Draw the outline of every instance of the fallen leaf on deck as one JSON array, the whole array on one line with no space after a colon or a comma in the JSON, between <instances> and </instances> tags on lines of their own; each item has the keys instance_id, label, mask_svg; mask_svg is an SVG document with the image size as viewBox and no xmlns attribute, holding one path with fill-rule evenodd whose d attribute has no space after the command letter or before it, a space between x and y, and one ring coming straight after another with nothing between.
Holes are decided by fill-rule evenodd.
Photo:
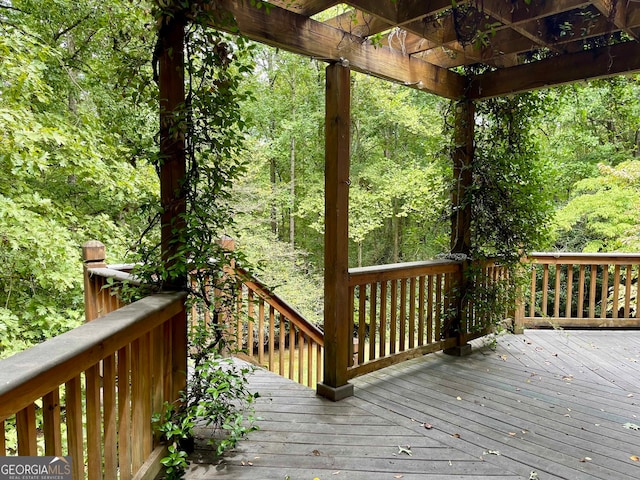
<instances>
[{"instance_id":1,"label":"fallen leaf on deck","mask_svg":"<svg viewBox=\"0 0 640 480\"><path fill-rule=\"evenodd\" d=\"M431 424L427 423L423 423L420 425L426 429L431 429L434 427Z\"/></svg>"},{"instance_id":2,"label":"fallen leaf on deck","mask_svg":"<svg viewBox=\"0 0 640 480\"><path fill-rule=\"evenodd\" d=\"M515 432L508 432L508 435L511 436L515 436L518 434Z\"/></svg>"},{"instance_id":3,"label":"fallen leaf on deck","mask_svg":"<svg viewBox=\"0 0 640 480\"><path fill-rule=\"evenodd\" d=\"M333 475L338 475L342 472L340 471L336 471L331 474Z\"/></svg>"},{"instance_id":4,"label":"fallen leaf on deck","mask_svg":"<svg viewBox=\"0 0 640 480\"><path fill-rule=\"evenodd\" d=\"M315 456L320 456L321 454L322 453L318 450L316 449L312 451L312 454Z\"/></svg>"},{"instance_id":5,"label":"fallen leaf on deck","mask_svg":"<svg viewBox=\"0 0 640 480\"><path fill-rule=\"evenodd\" d=\"M253 466L253 463L252 462L248 462L246 463L250 466Z\"/></svg>"},{"instance_id":6,"label":"fallen leaf on deck","mask_svg":"<svg viewBox=\"0 0 640 480\"><path fill-rule=\"evenodd\" d=\"M503 354L499 356L501 357L500 358L504 361L506 361L508 357L506 356L508 355Z\"/></svg>"},{"instance_id":7,"label":"fallen leaf on deck","mask_svg":"<svg viewBox=\"0 0 640 480\"><path fill-rule=\"evenodd\" d=\"M452 437L457 438L461 438L461 435L459 433L455 433L451 435Z\"/></svg>"},{"instance_id":8,"label":"fallen leaf on deck","mask_svg":"<svg viewBox=\"0 0 640 480\"><path fill-rule=\"evenodd\" d=\"M588 457L584 457L580 459L580 462L588 462L592 460L592 458Z\"/></svg>"},{"instance_id":9,"label":"fallen leaf on deck","mask_svg":"<svg viewBox=\"0 0 640 480\"><path fill-rule=\"evenodd\" d=\"M403 446L398 446L399 452L398 450L398 454L404 453L408 455L408 456L412 456L411 446L407 445L406 448L402 447Z\"/></svg>"},{"instance_id":10,"label":"fallen leaf on deck","mask_svg":"<svg viewBox=\"0 0 640 480\"><path fill-rule=\"evenodd\" d=\"M403 475L395 475L394 478L397 479L403 478Z\"/></svg>"},{"instance_id":11,"label":"fallen leaf on deck","mask_svg":"<svg viewBox=\"0 0 640 480\"><path fill-rule=\"evenodd\" d=\"M631 393L626 396L629 398L634 397L634 394Z\"/></svg>"},{"instance_id":12,"label":"fallen leaf on deck","mask_svg":"<svg viewBox=\"0 0 640 480\"><path fill-rule=\"evenodd\" d=\"M640 457L636 455L633 455L629 457L632 461L637 462L639 462L640 461Z\"/></svg>"},{"instance_id":13,"label":"fallen leaf on deck","mask_svg":"<svg viewBox=\"0 0 640 480\"><path fill-rule=\"evenodd\" d=\"M638 431L640 430L640 426L636 424L628 422L624 424L623 423L623 427L629 429L635 430Z\"/></svg>"},{"instance_id":14,"label":"fallen leaf on deck","mask_svg":"<svg viewBox=\"0 0 640 480\"><path fill-rule=\"evenodd\" d=\"M483 451L483 455L492 454L490 455L495 455L499 456L500 454L501 453L497 450L488 450L484 452Z\"/></svg>"}]
</instances>

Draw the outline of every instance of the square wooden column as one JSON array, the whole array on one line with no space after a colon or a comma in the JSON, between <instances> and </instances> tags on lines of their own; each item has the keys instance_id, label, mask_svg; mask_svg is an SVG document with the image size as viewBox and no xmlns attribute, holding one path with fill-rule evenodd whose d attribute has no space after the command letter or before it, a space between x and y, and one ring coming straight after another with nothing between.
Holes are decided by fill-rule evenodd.
<instances>
[{"instance_id":1,"label":"square wooden column","mask_svg":"<svg viewBox=\"0 0 640 480\"><path fill-rule=\"evenodd\" d=\"M185 228L186 199L183 184L186 176L185 129L184 115L185 107L184 64L184 38L185 20L183 14L177 14L164 22L159 33L160 53L158 61L159 77L160 117L160 191L162 212L161 217L161 245L162 261L168 270L174 264L183 245L178 239L183 239L182 232ZM186 385L187 359L187 322L186 309L172 319L171 333L172 343L172 381L174 398L178 399L178 394ZM168 279L165 289L183 290L186 288L186 271Z\"/></svg>"},{"instance_id":2,"label":"square wooden column","mask_svg":"<svg viewBox=\"0 0 640 480\"><path fill-rule=\"evenodd\" d=\"M453 165L454 185L451 196L452 209L450 253L469 255L471 251L471 202L468 194L473 185L472 168L474 153L474 133L475 111L473 102L467 98L457 103L455 111ZM454 355L465 355L471 353L471 346L463 341L462 318L465 313L465 306L462 301L469 282L467 275L469 260L464 260L461 275L456 281L455 292L448 293L455 296L455 316L448 326L447 337L457 336L457 345L443 352Z\"/></svg>"},{"instance_id":3,"label":"square wooden column","mask_svg":"<svg viewBox=\"0 0 640 480\"><path fill-rule=\"evenodd\" d=\"M457 103L455 110L454 139L455 145L453 153L453 164L454 186L451 197L453 211L451 229L451 240L450 245L451 253L459 253L469 255L471 250L471 204L468 197L468 192L473 183L472 172L472 165L474 153L474 133L475 109L472 100L465 99Z\"/></svg>"},{"instance_id":4,"label":"square wooden column","mask_svg":"<svg viewBox=\"0 0 640 480\"><path fill-rule=\"evenodd\" d=\"M317 385L317 393L334 401L340 400L353 395L353 385L348 383L347 372L349 353L349 346L352 339L349 322L349 313L348 233L349 176L350 164L350 69L337 63L328 66L326 70L325 162L325 229L324 282L325 299L324 306L324 380Z\"/></svg>"}]
</instances>

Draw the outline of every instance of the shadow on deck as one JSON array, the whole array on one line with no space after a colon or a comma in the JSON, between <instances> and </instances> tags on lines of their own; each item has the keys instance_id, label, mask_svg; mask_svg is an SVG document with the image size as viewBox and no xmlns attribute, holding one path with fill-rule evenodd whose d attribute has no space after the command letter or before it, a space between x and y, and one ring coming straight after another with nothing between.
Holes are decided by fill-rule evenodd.
<instances>
[{"instance_id":1,"label":"shadow on deck","mask_svg":"<svg viewBox=\"0 0 640 480\"><path fill-rule=\"evenodd\" d=\"M518 479L633 480L640 478L640 445L640 431L633 429L640 424L640 331L532 331L519 336L500 336L494 349L477 347L471 357L461 358L433 354L354 379L355 396L336 404L316 396L313 390L261 370L252 375L251 387L262 395L256 407L260 428L221 461L215 461L205 449L197 451L186 479L216 478L294 480L364 479L443 480L465 479L502 480Z\"/></svg>"}]
</instances>

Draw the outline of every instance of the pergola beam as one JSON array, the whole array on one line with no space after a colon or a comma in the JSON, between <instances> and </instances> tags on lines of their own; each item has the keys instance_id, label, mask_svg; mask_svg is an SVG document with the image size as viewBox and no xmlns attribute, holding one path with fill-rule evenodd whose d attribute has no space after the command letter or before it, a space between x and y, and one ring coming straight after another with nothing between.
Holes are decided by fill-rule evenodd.
<instances>
[{"instance_id":1,"label":"pergola beam","mask_svg":"<svg viewBox=\"0 0 640 480\"><path fill-rule=\"evenodd\" d=\"M213 4L206 4L212 15L211 20L215 28L242 34L254 40L300 54L330 62L342 62L353 70L379 77L452 99L457 99L463 97L465 80L463 76L382 46L375 46L359 37L347 33L309 18L272 5L267 13L264 8L258 9L241 0L221 0ZM235 23L230 23L228 13L232 16Z\"/></svg>"},{"instance_id":2,"label":"pergola beam","mask_svg":"<svg viewBox=\"0 0 640 480\"><path fill-rule=\"evenodd\" d=\"M564 84L582 80L607 77L640 71L640 44L636 42L628 42L592 50L569 54L514 67L499 70L476 76L471 79L470 86L467 97L471 99L480 99L506 95Z\"/></svg>"}]
</instances>

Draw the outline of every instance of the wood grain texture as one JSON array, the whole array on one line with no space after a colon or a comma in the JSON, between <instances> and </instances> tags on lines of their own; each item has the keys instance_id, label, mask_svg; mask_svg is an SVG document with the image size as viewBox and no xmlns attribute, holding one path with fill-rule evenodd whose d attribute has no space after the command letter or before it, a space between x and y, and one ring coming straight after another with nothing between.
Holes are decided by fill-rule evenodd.
<instances>
[{"instance_id":1,"label":"wood grain texture","mask_svg":"<svg viewBox=\"0 0 640 480\"><path fill-rule=\"evenodd\" d=\"M436 353L354 379L355 397L334 403L316 396L314 391L259 369L251 378L251 389L261 392L256 408L261 430L251 433L234 452L217 461L205 447L207 431L200 431L202 448L197 451L186 479L232 478L236 479L333 478L351 479L526 480L534 470L542 480L631 480L640 477L640 465L628 458L640 451L640 434L623 426L626 422L637 423L640 364L640 337L617 331L526 331L524 335L501 335L493 351L477 340L474 353L467 358L452 357ZM398 446L411 446L411 456L399 452Z\"/></svg>"}]
</instances>

